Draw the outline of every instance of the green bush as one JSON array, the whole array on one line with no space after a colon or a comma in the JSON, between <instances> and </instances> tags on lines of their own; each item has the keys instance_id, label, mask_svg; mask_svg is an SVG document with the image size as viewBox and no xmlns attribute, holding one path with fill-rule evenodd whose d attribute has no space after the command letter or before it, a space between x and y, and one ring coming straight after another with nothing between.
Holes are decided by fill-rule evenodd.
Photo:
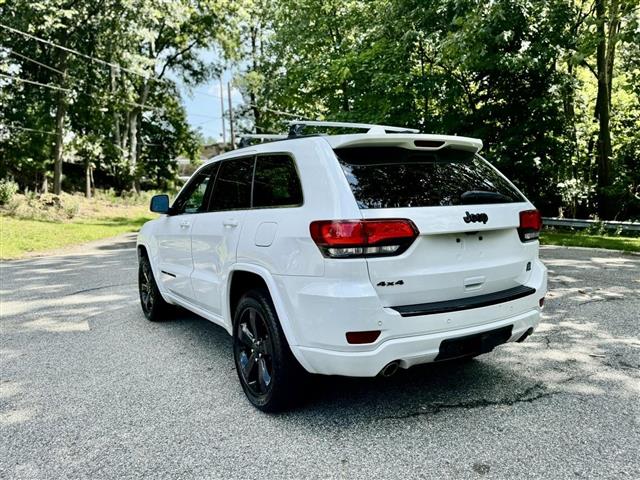
<instances>
[{"instance_id":1,"label":"green bush","mask_svg":"<svg viewBox=\"0 0 640 480\"><path fill-rule=\"evenodd\" d=\"M17 183L11 180L2 179L0 182L0 205L4 205L10 202L18 191L19 188Z\"/></svg>"},{"instance_id":2,"label":"green bush","mask_svg":"<svg viewBox=\"0 0 640 480\"><path fill-rule=\"evenodd\" d=\"M54 194L47 193L38 195L33 193L28 195L15 195L11 202L7 206L7 213L11 216L22 219L31 220L58 221L68 220L74 218L78 213L80 209L80 203L78 199L70 195L63 194L59 196Z\"/></svg>"}]
</instances>

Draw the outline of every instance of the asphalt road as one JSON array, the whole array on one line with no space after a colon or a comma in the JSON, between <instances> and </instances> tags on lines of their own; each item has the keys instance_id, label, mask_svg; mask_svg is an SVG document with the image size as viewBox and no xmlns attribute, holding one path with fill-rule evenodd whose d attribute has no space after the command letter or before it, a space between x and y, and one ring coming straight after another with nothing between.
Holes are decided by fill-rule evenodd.
<instances>
[{"instance_id":1,"label":"asphalt road","mask_svg":"<svg viewBox=\"0 0 640 480\"><path fill-rule=\"evenodd\" d=\"M157 324L146 321L139 309L136 286L136 257L131 237L66 254L4 263L1 270L0 405L0 478L83 478L427 478L640 478L640 256L586 249L544 248L541 254L550 271L551 290L541 327L526 343L501 346L496 351L465 364L441 364L414 368L389 379L316 378L307 405L288 414L266 415L254 410L244 398L234 370L230 339L222 329L186 312L174 321Z\"/></svg>"}]
</instances>

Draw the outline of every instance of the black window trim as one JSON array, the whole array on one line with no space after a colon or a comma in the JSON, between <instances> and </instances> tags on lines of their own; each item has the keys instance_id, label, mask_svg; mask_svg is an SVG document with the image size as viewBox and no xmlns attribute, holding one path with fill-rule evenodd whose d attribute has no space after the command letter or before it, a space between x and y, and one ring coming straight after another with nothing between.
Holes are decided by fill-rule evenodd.
<instances>
[{"instance_id":1,"label":"black window trim","mask_svg":"<svg viewBox=\"0 0 640 480\"><path fill-rule=\"evenodd\" d=\"M256 159L254 163L254 169L252 183L251 209L254 210L275 209L284 208L298 208L304 206L305 200L301 177L295 156L289 152L262 152L256 155ZM297 179L300 186L301 202L296 204L292 204L272 206L253 207L253 196L256 170L258 157L268 157L270 156L285 156L290 158L293 164Z\"/></svg>"},{"instance_id":2,"label":"black window trim","mask_svg":"<svg viewBox=\"0 0 640 480\"><path fill-rule=\"evenodd\" d=\"M234 157L225 158L215 162L219 165L213 187L209 195L207 211L202 213L210 213L230 211L242 211L287 208L298 208L304 206L305 201L300 172L294 155L290 152L262 152L258 153ZM255 175L258 157L264 157L267 156L287 156L292 160L300 186L302 203L287 205L254 207L253 203ZM215 186L220 168L223 162L246 159L253 158L253 169L251 181L251 187L250 204L249 208L218 209L212 210L211 203Z\"/></svg>"},{"instance_id":3,"label":"black window trim","mask_svg":"<svg viewBox=\"0 0 640 480\"><path fill-rule=\"evenodd\" d=\"M169 216L192 215L207 213L210 202L212 190L219 171L219 162L208 162L203 165L194 172L187 183L182 188L174 200L169 210L168 214ZM205 191L204 196L203 203L206 202L207 207L204 211L196 212L177 212L173 211L174 207L180 198L182 193L187 191L191 185L196 181L196 176L208 168L216 169L215 172L212 183L210 178Z\"/></svg>"}]
</instances>

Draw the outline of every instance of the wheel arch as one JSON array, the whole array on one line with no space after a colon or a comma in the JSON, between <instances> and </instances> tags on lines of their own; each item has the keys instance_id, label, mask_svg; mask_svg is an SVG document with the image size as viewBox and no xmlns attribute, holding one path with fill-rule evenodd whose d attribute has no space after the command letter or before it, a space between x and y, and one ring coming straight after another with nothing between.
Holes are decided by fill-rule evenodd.
<instances>
[{"instance_id":1,"label":"wheel arch","mask_svg":"<svg viewBox=\"0 0 640 480\"><path fill-rule=\"evenodd\" d=\"M149 254L147 248L144 244L138 244L136 248L137 254L139 259L144 256L145 256L148 258L149 258Z\"/></svg>"},{"instance_id":2,"label":"wheel arch","mask_svg":"<svg viewBox=\"0 0 640 480\"><path fill-rule=\"evenodd\" d=\"M271 298L287 341L290 347L296 346L297 342L291 322L292 321L287 312L276 284L270 272L264 268L249 264L236 264L230 271L228 277L225 300L225 317L229 319L228 325L233 328L234 305L233 301L237 302L243 293L250 289L262 286L266 288ZM305 369L310 370L304 358L300 355L297 348L290 348L298 361ZM234 283L243 281L247 283Z\"/></svg>"}]
</instances>

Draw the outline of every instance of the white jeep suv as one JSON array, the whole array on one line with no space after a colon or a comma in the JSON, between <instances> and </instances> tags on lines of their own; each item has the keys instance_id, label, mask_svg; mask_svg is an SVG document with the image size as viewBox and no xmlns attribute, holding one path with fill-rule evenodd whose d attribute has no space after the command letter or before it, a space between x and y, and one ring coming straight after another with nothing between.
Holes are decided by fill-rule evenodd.
<instances>
[{"instance_id":1,"label":"white jeep suv","mask_svg":"<svg viewBox=\"0 0 640 480\"><path fill-rule=\"evenodd\" d=\"M266 412L290 407L306 373L370 377L423 363L480 355L503 343L524 340L538 324L546 290L546 270L538 257L541 215L511 182L477 154L483 142L465 137L418 134L398 127L373 127L366 133L339 135L300 135L301 122L297 122L289 138L227 152L200 166L170 205L166 194L153 197L150 209L163 215L145 224L138 237L140 299L145 316L152 321L164 318L177 304L225 328L232 336L236 368L242 387L253 405Z\"/></svg>"}]
</instances>

